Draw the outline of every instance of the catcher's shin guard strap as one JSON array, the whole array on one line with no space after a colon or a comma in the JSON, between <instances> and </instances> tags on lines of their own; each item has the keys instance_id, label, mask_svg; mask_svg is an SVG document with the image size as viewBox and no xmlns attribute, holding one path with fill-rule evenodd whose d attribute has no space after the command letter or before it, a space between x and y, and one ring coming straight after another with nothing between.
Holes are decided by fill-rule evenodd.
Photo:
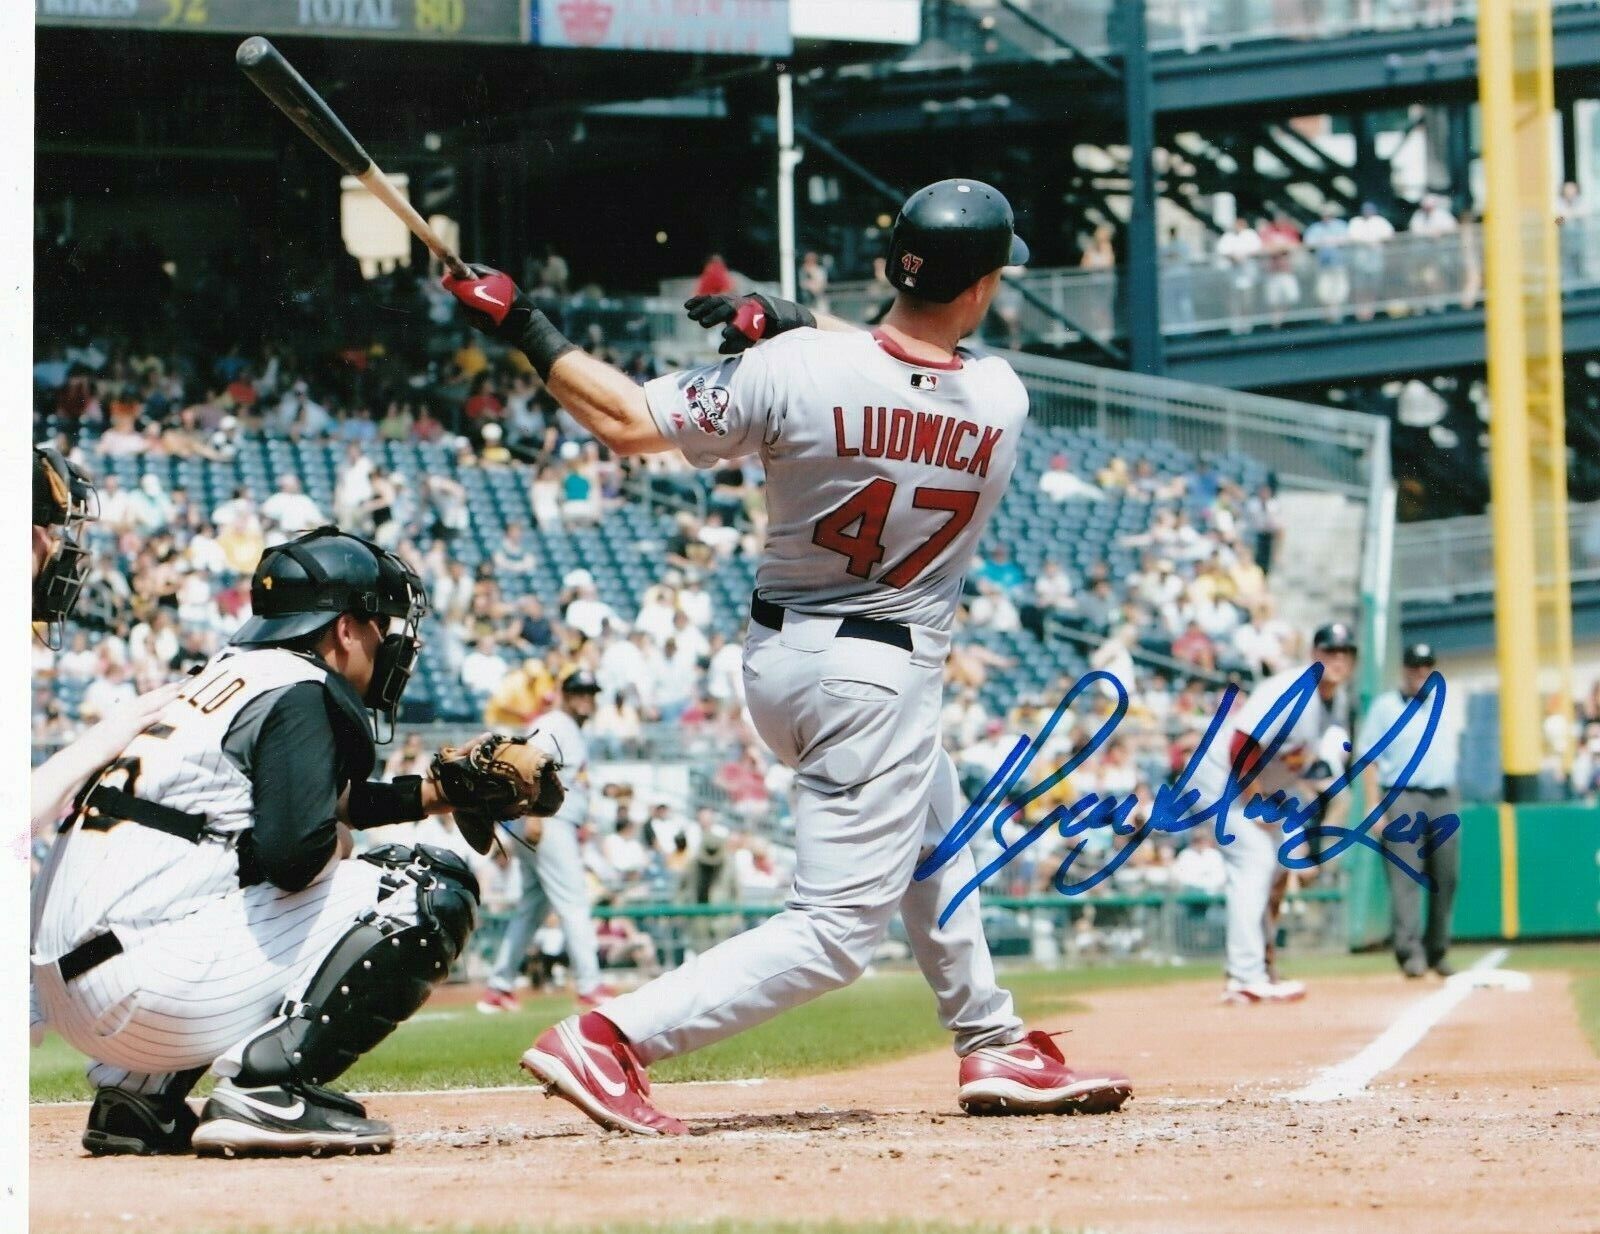
<instances>
[{"instance_id":1,"label":"catcher's shin guard strap","mask_svg":"<svg viewBox=\"0 0 1600 1234\"><path fill-rule=\"evenodd\" d=\"M327 1084L380 1042L423 1004L433 986L445 979L476 924L479 895L475 877L456 854L426 845L413 850L388 845L378 864L394 871L396 885L404 879L416 883L416 918L383 915L384 900L336 943L299 1000L286 1000L279 1018L245 1046L236 1082L247 1088L296 1082ZM409 860L394 864L403 853Z\"/></svg>"}]
</instances>

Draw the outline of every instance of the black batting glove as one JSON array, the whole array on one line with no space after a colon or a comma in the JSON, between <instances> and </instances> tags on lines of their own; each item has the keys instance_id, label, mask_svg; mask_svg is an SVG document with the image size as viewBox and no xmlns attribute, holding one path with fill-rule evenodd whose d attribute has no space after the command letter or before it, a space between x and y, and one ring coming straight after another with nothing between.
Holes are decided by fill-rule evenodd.
<instances>
[{"instance_id":1,"label":"black batting glove","mask_svg":"<svg viewBox=\"0 0 1600 1234\"><path fill-rule=\"evenodd\" d=\"M816 318L811 311L793 302L756 293L741 296L723 294L691 297L684 305L690 318L705 329L723 326L719 354L728 355L738 354L757 342L797 328L816 326Z\"/></svg>"}]
</instances>

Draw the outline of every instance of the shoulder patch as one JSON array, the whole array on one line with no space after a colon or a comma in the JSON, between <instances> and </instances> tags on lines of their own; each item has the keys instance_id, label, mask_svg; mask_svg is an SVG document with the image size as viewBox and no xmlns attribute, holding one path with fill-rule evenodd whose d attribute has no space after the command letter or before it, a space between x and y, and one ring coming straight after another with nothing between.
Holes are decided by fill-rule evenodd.
<instances>
[{"instance_id":1,"label":"shoulder patch","mask_svg":"<svg viewBox=\"0 0 1600 1234\"><path fill-rule=\"evenodd\" d=\"M729 391L722 386L708 386L697 382L688 386L684 391L688 414L699 429L708 434L719 436L727 436L727 410L729 402Z\"/></svg>"}]
</instances>

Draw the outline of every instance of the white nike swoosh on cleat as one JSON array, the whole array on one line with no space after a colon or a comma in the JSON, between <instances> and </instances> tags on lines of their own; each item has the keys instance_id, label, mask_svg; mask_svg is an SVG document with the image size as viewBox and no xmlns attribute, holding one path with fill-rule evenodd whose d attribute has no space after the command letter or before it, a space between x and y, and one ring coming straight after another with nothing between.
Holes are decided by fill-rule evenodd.
<instances>
[{"instance_id":1,"label":"white nike swoosh on cleat","mask_svg":"<svg viewBox=\"0 0 1600 1234\"><path fill-rule=\"evenodd\" d=\"M1036 1055L1029 1059L1017 1055L1001 1052L1000 1056L1009 1063L1029 1070L1042 1071L1046 1068L1045 1060Z\"/></svg>"},{"instance_id":2,"label":"white nike swoosh on cleat","mask_svg":"<svg viewBox=\"0 0 1600 1234\"><path fill-rule=\"evenodd\" d=\"M505 302L490 295L482 285L476 285L473 291L474 296L498 307L505 308L506 306Z\"/></svg>"},{"instance_id":3,"label":"white nike swoosh on cleat","mask_svg":"<svg viewBox=\"0 0 1600 1234\"><path fill-rule=\"evenodd\" d=\"M163 1122L155 1119L157 1127L163 1135L170 1135L175 1131L176 1125L176 1119L167 1122Z\"/></svg>"},{"instance_id":4,"label":"white nike swoosh on cleat","mask_svg":"<svg viewBox=\"0 0 1600 1234\"><path fill-rule=\"evenodd\" d=\"M587 1073L592 1076L602 1089L611 1097L621 1097L628 1091L626 1083L617 1083L610 1080L599 1067L594 1065L592 1057L607 1059L606 1053L591 1043L575 1030L569 1030L563 1025L559 1030L564 1038L577 1046L576 1052Z\"/></svg>"},{"instance_id":5,"label":"white nike swoosh on cleat","mask_svg":"<svg viewBox=\"0 0 1600 1234\"><path fill-rule=\"evenodd\" d=\"M292 1121L301 1117L305 1111L305 1106L302 1100L297 1099L288 1106L280 1106L260 1100L240 1090L234 1090L227 1094L229 1100L236 1100L255 1111L288 1121Z\"/></svg>"},{"instance_id":6,"label":"white nike swoosh on cleat","mask_svg":"<svg viewBox=\"0 0 1600 1234\"><path fill-rule=\"evenodd\" d=\"M753 329L758 336L762 333L765 320L764 314L758 312L752 318L751 324Z\"/></svg>"}]
</instances>

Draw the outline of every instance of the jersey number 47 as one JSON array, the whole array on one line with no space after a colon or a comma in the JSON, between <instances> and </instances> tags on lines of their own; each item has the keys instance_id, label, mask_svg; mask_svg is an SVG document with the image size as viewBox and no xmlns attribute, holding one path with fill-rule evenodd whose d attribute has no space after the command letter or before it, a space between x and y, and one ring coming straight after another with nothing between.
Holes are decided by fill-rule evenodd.
<instances>
[{"instance_id":1,"label":"jersey number 47","mask_svg":"<svg viewBox=\"0 0 1600 1234\"><path fill-rule=\"evenodd\" d=\"M898 485L889 480L877 477L816 523L812 543L848 558L847 573L865 580L886 555L883 536ZM968 525L978 505L978 491L919 487L912 492L912 506L918 510L947 512L948 517L927 540L894 566L880 575L877 582L900 589L913 582Z\"/></svg>"}]
</instances>

